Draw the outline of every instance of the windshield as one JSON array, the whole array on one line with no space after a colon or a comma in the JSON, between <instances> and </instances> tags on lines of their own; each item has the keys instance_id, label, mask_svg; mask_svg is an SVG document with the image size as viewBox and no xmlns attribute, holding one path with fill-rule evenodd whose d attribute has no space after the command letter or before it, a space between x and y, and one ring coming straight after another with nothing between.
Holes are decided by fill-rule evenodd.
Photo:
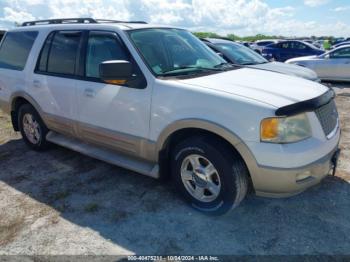
<instances>
[{"instance_id":1,"label":"windshield","mask_svg":"<svg viewBox=\"0 0 350 262\"><path fill-rule=\"evenodd\" d=\"M141 29L129 31L130 38L143 57L150 69L158 76L181 75L195 74L201 72L222 71L223 67L227 67L227 62L222 58L210 49L191 33L185 30L177 29L170 29L153 28L149 29Z\"/></svg>"},{"instance_id":2,"label":"windshield","mask_svg":"<svg viewBox=\"0 0 350 262\"><path fill-rule=\"evenodd\" d=\"M221 52L229 58L229 59L234 61L234 63L244 65L249 65L267 63L268 61L263 57L254 51L242 45L231 43L218 43L216 45Z\"/></svg>"}]
</instances>

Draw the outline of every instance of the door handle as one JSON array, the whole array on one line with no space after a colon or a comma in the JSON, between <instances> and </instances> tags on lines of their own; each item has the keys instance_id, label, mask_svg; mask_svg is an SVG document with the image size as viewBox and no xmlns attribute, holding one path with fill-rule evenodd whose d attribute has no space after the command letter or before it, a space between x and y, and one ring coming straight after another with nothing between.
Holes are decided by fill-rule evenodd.
<instances>
[{"instance_id":1,"label":"door handle","mask_svg":"<svg viewBox=\"0 0 350 262\"><path fill-rule=\"evenodd\" d=\"M84 92L85 96L90 97L94 97L95 95L95 91L92 89L88 88L84 90Z\"/></svg>"},{"instance_id":2,"label":"door handle","mask_svg":"<svg viewBox=\"0 0 350 262\"><path fill-rule=\"evenodd\" d=\"M34 80L33 82L33 86L36 88L41 88L41 82L38 80Z\"/></svg>"}]
</instances>

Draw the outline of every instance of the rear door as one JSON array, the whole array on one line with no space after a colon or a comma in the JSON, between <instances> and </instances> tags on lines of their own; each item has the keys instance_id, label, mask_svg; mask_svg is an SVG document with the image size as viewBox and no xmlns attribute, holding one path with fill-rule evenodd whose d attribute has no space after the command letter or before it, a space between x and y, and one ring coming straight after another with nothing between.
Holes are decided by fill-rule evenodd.
<instances>
[{"instance_id":1,"label":"rear door","mask_svg":"<svg viewBox=\"0 0 350 262\"><path fill-rule=\"evenodd\" d=\"M51 32L46 39L40 53L33 77L30 80L31 94L37 103L39 104L45 115L46 124L52 129L67 134L72 135L76 135L76 127L75 122L78 118L77 113L76 76L78 67L79 55L79 50L82 43L82 31L63 30Z\"/></svg>"}]
</instances>

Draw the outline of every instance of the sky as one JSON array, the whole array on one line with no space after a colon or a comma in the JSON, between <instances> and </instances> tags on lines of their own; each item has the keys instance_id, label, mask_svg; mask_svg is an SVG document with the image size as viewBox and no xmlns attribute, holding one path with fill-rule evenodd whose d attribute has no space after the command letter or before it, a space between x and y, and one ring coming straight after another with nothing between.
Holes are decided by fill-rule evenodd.
<instances>
[{"instance_id":1,"label":"sky","mask_svg":"<svg viewBox=\"0 0 350 262\"><path fill-rule=\"evenodd\" d=\"M150 23L170 25L181 27L194 31L209 31L224 35L231 33L242 36L261 34L270 34L289 36L295 36L328 35L350 37L350 0L0 0L0 29L6 29L14 27L15 23L32 20L53 18L84 17L124 20L142 20Z\"/></svg>"}]
</instances>

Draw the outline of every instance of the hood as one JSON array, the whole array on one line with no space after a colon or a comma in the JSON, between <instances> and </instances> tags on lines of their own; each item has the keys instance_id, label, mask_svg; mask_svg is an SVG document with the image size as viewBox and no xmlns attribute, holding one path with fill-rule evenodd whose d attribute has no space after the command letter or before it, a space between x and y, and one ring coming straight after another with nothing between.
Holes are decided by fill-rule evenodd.
<instances>
[{"instance_id":1,"label":"hood","mask_svg":"<svg viewBox=\"0 0 350 262\"><path fill-rule=\"evenodd\" d=\"M309 81L296 77L273 72L248 68L239 69L195 78L181 80L177 80L184 84L206 88L256 100L278 108L287 105L311 99L321 95L326 92L328 88L315 82Z\"/></svg>"},{"instance_id":2,"label":"hood","mask_svg":"<svg viewBox=\"0 0 350 262\"><path fill-rule=\"evenodd\" d=\"M296 65L291 64L287 64L279 62L271 62L269 63L259 64L250 66L251 68L255 68L259 69L272 71L280 73L285 74L291 75L307 79L308 80L315 81L319 80L317 74L313 71L307 68Z\"/></svg>"}]
</instances>

